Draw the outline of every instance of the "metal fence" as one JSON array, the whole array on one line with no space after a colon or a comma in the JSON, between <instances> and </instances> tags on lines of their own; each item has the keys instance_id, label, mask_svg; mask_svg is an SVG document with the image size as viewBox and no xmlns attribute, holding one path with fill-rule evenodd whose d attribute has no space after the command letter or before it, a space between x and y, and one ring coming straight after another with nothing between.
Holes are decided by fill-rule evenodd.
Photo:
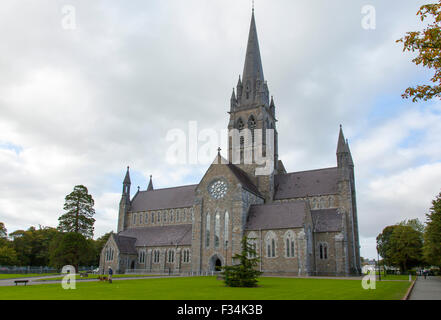
<instances>
[{"instance_id":1,"label":"metal fence","mask_svg":"<svg viewBox=\"0 0 441 320\"><path fill-rule=\"evenodd\" d=\"M160 276L216 276L221 274L221 272L209 271L201 271L195 272L191 271L181 272L177 272L173 270L167 270L160 272L147 271L146 269L129 269L131 270L126 270L125 274L130 275L139 275Z\"/></svg>"},{"instance_id":2,"label":"metal fence","mask_svg":"<svg viewBox=\"0 0 441 320\"><path fill-rule=\"evenodd\" d=\"M57 273L61 273L61 269L54 268L46 266L0 266L0 274L38 274ZM92 266L80 266L78 271L81 272L89 271L91 272L98 267Z\"/></svg>"}]
</instances>

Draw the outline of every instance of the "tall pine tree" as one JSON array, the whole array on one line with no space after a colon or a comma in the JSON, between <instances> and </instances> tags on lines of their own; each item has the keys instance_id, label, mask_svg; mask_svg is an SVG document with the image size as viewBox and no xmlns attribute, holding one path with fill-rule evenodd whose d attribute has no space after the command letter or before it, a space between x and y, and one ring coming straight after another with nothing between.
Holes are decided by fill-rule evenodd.
<instances>
[{"instance_id":1,"label":"tall pine tree","mask_svg":"<svg viewBox=\"0 0 441 320\"><path fill-rule=\"evenodd\" d=\"M60 217L58 229L63 232L76 233L81 234L87 238L92 238L93 236L95 219L92 217L95 213L94 207L94 201L91 195L88 194L88 189L82 185L75 186L73 192L66 196L65 201L64 210L68 211Z\"/></svg>"}]
</instances>

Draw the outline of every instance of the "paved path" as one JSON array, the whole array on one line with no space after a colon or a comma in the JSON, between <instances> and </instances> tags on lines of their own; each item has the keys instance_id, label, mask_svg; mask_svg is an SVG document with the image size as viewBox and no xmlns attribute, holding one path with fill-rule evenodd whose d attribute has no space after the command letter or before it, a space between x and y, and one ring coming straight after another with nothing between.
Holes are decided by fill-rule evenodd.
<instances>
[{"instance_id":1,"label":"paved path","mask_svg":"<svg viewBox=\"0 0 441 320\"><path fill-rule=\"evenodd\" d=\"M43 280L58 277L51 275L53 276L35 277L24 278L8 279L4 279L0 280L0 286L16 286L14 280L30 280L26 285L31 285L54 284L61 284L61 280L53 280L41 281ZM116 278L112 278L113 281L129 280L152 279L167 278L171 278L182 277L180 276L149 276L147 277L138 277ZM77 280L77 282L95 282L100 281L96 278L87 279ZM18 284L22 286L24 284Z\"/></svg>"},{"instance_id":2,"label":"paved path","mask_svg":"<svg viewBox=\"0 0 441 320\"><path fill-rule=\"evenodd\" d=\"M432 276L425 279L422 277L418 277L409 299L410 300L441 300L441 277Z\"/></svg>"}]
</instances>

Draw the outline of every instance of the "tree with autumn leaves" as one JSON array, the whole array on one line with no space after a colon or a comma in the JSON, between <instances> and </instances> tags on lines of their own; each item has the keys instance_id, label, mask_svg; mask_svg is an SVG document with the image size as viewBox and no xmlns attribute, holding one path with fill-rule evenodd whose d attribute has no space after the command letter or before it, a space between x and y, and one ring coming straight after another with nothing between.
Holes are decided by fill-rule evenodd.
<instances>
[{"instance_id":1,"label":"tree with autumn leaves","mask_svg":"<svg viewBox=\"0 0 441 320\"><path fill-rule=\"evenodd\" d=\"M405 92L402 96L407 99L412 98L413 102L423 101L427 101L433 98L441 98L441 0L437 3L422 5L417 13L422 22L428 22L426 28L420 31L407 32L405 37L396 41L404 44L403 52L416 52L418 55L412 60L416 65L420 65L436 71L431 79L432 84L423 84L407 88Z\"/></svg>"}]
</instances>

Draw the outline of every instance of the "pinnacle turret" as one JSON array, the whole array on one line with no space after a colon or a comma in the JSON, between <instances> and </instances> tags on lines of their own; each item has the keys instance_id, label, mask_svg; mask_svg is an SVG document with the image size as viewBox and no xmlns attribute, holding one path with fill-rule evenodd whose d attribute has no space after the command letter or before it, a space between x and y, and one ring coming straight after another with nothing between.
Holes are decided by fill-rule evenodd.
<instances>
[{"instance_id":1,"label":"pinnacle turret","mask_svg":"<svg viewBox=\"0 0 441 320\"><path fill-rule=\"evenodd\" d=\"M150 175L150 179L149 184L147 190L148 191L153 191L154 189L152 179L152 175Z\"/></svg>"}]
</instances>

